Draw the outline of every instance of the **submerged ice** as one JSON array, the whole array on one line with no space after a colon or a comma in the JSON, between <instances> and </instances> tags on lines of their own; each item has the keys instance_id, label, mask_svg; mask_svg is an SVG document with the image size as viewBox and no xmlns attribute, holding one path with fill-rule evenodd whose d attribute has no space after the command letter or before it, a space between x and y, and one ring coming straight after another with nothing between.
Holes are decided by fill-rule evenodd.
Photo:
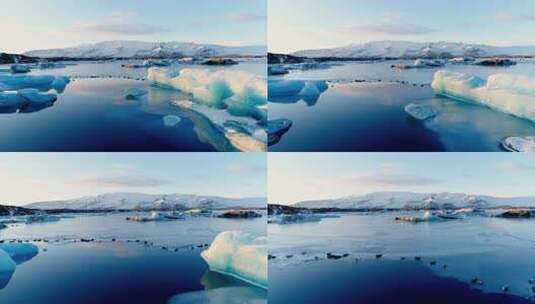
<instances>
[{"instance_id":1,"label":"submerged ice","mask_svg":"<svg viewBox=\"0 0 535 304\"><path fill-rule=\"evenodd\" d=\"M489 76L487 80L471 75L461 73L442 70L435 73L432 86L436 93L441 95L461 101L474 103L487 106L493 109L535 122L535 78L520 75L506 74L494 74Z\"/></svg>"},{"instance_id":2,"label":"submerged ice","mask_svg":"<svg viewBox=\"0 0 535 304\"><path fill-rule=\"evenodd\" d=\"M412 117L418 120L425 120L436 116L437 115L437 111L434 106L429 105L413 103L409 104L404 108L407 113Z\"/></svg>"},{"instance_id":3,"label":"submerged ice","mask_svg":"<svg viewBox=\"0 0 535 304\"><path fill-rule=\"evenodd\" d=\"M264 237L257 237L251 234L239 231L226 231L217 235L209 248L201 253L202 258L208 263L210 270L225 274L230 275L260 287L267 288L268 283L267 278L267 239Z\"/></svg>"}]
</instances>

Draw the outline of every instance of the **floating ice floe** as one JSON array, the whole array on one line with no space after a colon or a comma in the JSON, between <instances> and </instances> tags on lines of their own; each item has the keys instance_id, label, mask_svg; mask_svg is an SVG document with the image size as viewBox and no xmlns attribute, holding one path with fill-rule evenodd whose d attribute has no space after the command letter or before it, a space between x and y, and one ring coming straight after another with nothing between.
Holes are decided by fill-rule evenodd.
<instances>
[{"instance_id":1,"label":"floating ice floe","mask_svg":"<svg viewBox=\"0 0 535 304\"><path fill-rule=\"evenodd\" d=\"M60 220L61 218L57 216L44 214L34 214L36 215L31 215L26 218L26 224L45 223L52 222L56 222Z\"/></svg>"},{"instance_id":2,"label":"floating ice floe","mask_svg":"<svg viewBox=\"0 0 535 304\"><path fill-rule=\"evenodd\" d=\"M262 152L267 150L266 146L267 136L264 127L255 119L248 117L237 117L232 115L226 111L219 110L215 108L206 106L187 100L181 100L177 101L173 101L172 104L185 111L191 111L201 115L206 118L223 133L226 139L237 149L241 151L252 152Z\"/></svg>"},{"instance_id":3,"label":"floating ice floe","mask_svg":"<svg viewBox=\"0 0 535 304\"><path fill-rule=\"evenodd\" d=\"M293 124L292 120L286 119L272 119L274 120L269 120L267 123L267 129L266 129L268 136L268 145L270 146L275 144L279 142L283 135L290 129Z\"/></svg>"},{"instance_id":4,"label":"floating ice floe","mask_svg":"<svg viewBox=\"0 0 535 304\"><path fill-rule=\"evenodd\" d=\"M510 74L494 74L489 76L487 80L471 75L461 73L446 71L437 71L434 76L432 87L437 94L461 101L484 105L496 110L535 122L535 78Z\"/></svg>"},{"instance_id":5,"label":"floating ice floe","mask_svg":"<svg viewBox=\"0 0 535 304\"><path fill-rule=\"evenodd\" d=\"M151 222L168 221L184 219L184 215L180 213L168 213L152 212L149 217L141 216L134 216L128 217L125 219L129 221L140 222Z\"/></svg>"},{"instance_id":6,"label":"floating ice floe","mask_svg":"<svg viewBox=\"0 0 535 304\"><path fill-rule=\"evenodd\" d=\"M412 103L405 106L404 110L412 117L418 120L425 120L434 117L438 114L437 110L432 105L420 104Z\"/></svg>"},{"instance_id":7,"label":"floating ice floe","mask_svg":"<svg viewBox=\"0 0 535 304\"><path fill-rule=\"evenodd\" d=\"M29 73L31 69L30 68L28 65L20 64L12 64L10 68L13 74L14 73Z\"/></svg>"},{"instance_id":8,"label":"floating ice floe","mask_svg":"<svg viewBox=\"0 0 535 304\"><path fill-rule=\"evenodd\" d=\"M289 73L289 71L286 67L279 65L270 65L268 68L268 75L284 75Z\"/></svg>"},{"instance_id":9,"label":"floating ice floe","mask_svg":"<svg viewBox=\"0 0 535 304\"><path fill-rule=\"evenodd\" d=\"M162 118L162 119L165 126L169 127L173 127L180 123L181 122L181 118L175 115L167 115Z\"/></svg>"},{"instance_id":10,"label":"floating ice floe","mask_svg":"<svg viewBox=\"0 0 535 304\"><path fill-rule=\"evenodd\" d=\"M250 304L263 304L267 303L267 296L250 287L225 287L223 288L218 288L214 289L190 292L185 293L175 296L168 301L168 304L198 304L202 303L211 304L211 303L241 304L245 303Z\"/></svg>"},{"instance_id":11,"label":"floating ice floe","mask_svg":"<svg viewBox=\"0 0 535 304\"><path fill-rule=\"evenodd\" d=\"M535 152L535 136L529 136L525 137L509 137L502 140L501 144L504 149L511 152Z\"/></svg>"},{"instance_id":12,"label":"floating ice floe","mask_svg":"<svg viewBox=\"0 0 535 304\"><path fill-rule=\"evenodd\" d=\"M265 120L267 116L266 110L259 106L267 104L267 89L266 80L254 74L242 71L228 70L211 71L204 69L151 68L148 71L148 79L157 85L169 88L173 88L192 95L194 101L200 103L213 107L221 109L226 109L236 116L249 116L259 120Z\"/></svg>"},{"instance_id":13,"label":"floating ice floe","mask_svg":"<svg viewBox=\"0 0 535 304\"><path fill-rule=\"evenodd\" d=\"M125 91L125 98L129 100L137 99L149 93L148 92L148 91L142 88L130 88Z\"/></svg>"},{"instance_id":14,"label":"floating ice floe","mask_svg":"<svg viewBox=\"0 0 535 304\"><path fill-rule=\"evenodd\" d=\"M22 89L18 91L18 95L27 101L33 103L52 103L56 101L57 99L57 95L50 93L42 93L36 89Z\"/></svg>"},{"instance_id":15,"label":"floating ice floe","mask_svg":"<svg viewBox=\"0 0 535 304\"><path fill-rule=\"evenodd\" d=\"M411 64L395 64L391 66L392 68L403 69L426 68L431 68L440 67L445 65L444 61L438 60L431 60L417 59Z\"/></svg>"},{"instance_id":16,"label":"floating ice floe","mask_svg":"<svg viewBox=\"0 0 535 304\"><path fill-rule=\"evenodd\" d=\"M213 271L232 276L262 288L267 288L268 284L267 275L267 237L256 237L251 234L239 231L228 231L218 234L208 249L202 252L201 255L208 264L211 271Z\"/></svg>"},{"instance_id":17,"label":"floating ice floe","mask_svg":"<svg viewBox=\"0 0 535 304\"><path fill-rule=\"evenodd\" d=\"M326 81L318 81L310 80L312 81L292 80L271 80L268 82L269 100L273 102L290 103L294 103L303 100L309 105L315 105L321 94L325 92L328 88L328 85Z\"/></svg>"},{"instance_id":18,"label":"floating ice floe","mask_svg":"<svg viewBox=\"0 0 535 304\"><path fill-rule=\"evenodd\" d=\"M36 76L32 75L0 75L0 84L4 91L9 90L17 90L27 88L33 88L50 87L53 82L55 81L56 77L49 75Z\"/></svg>"}]
</instances>

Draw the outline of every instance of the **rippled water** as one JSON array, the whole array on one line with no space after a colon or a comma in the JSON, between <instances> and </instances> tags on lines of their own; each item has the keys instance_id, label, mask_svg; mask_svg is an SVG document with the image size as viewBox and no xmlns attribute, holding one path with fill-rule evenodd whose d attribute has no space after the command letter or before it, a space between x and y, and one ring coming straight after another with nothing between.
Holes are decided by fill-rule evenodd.
<instances>
[{"instance_id":1,"label":"rippled water","mask_svg":"<svg viewBox=\"0 0 535 304\"><path fill-rule=\"evenodd\" d=\"M502 287L508 286L511 294L523 297L533 296L529 282L535 272L535 263L531 257L535 254L535 220L512 220L474 216L461 220L456 220L415 224L397 222L393 219L401 213L387 212L367 214L347 213L338 218L328 218L316 223L307 223L287 225L269 224L268 229L270 244L270 254L277 256L271 263L271 269L285 269L291 265L297 273L301 267L308 268L308 264L314 264L316 256L324 260L327 253L350 254L346 261L352 262L357 258L364 261L375 260L377 254L383 255L382 259L389 261L399 261L403 258L412 262L417 255L423 259L419 264L424 265L437 276L456 279L468 285L474 277L482 279L485 285L470 286L488 293L502 293ZM437 265L431 265L430 261L435 261ZM368 280L364 275L361 280ZM412 215L410 212L402 215ZM386 274L386 279L392 274Z\"/></svg>"},{"instance_id":2,"label":"rippled water","mask_svg":"<svg viewBox=\"0 0 535 304\"><path fill-rule=\"evenodd\" d=\"M36 242L40 250L38 255L26 263L19 265L6 287L0 291L0 302L11 303L166 303L172 298L181 293L208 291L222 288L237 287L248 290L243 296L267 297L266 292L236 279L209 271L208 266L200 256L201 249L198 245L211 242L219 232L231 230L242 230L261 235L266 235L265 219L235 220L199 217L195 217L180 221L142 223L126 221L125 217L132 214L116 214L114 215L84 215L62 219L58 222L28 225L24 224L11 224L8 229L0 230L0 239L7 240L15 239L22 240L44 239L49 242ZM78 241L83 238L96 240L85 243Z\"/></svg>"}]
</instances>

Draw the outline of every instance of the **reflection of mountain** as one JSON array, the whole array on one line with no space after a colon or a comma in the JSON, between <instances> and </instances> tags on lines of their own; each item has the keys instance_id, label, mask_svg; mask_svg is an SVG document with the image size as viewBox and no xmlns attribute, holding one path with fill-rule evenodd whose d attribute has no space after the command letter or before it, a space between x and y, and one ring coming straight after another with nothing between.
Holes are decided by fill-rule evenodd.
<instances>
[{"instance_id":1,"label":"reflection of mountain","mask_svg":"<svg viewBox=\"0 0 535 304\"><path fill-rule=\"evenodd\" d=\"M305 50L296 52L292 55L303 57L316 58L343 58L364 59L387 58L415 59L416 58L440 58L469 57L476 58L494 56L535 56L535 46L521 46L501 47L478 44L474 44L447 42L418 42L396 41L374 41L362 44L352 44L347 46L336 48Z\"/></svg>"},{"instance_id":2,"label":"reflection of mountain","mask_svg":"<svg viewBox=\"0 0 535 304\"><path fill-rule=\"evenodd\" d=\"M336 199L331 199L300 202L294 205L295 207L310 208L329 208L352 209L442 209L471 208L482 209L500 207L526 207L535 206L535 197L523 197L503 198L480 195L473 195L458 193L423 193L401 192L377 192L359 196L352 196Z\"/></svg>"},{"instance_id":3,"label":"reflection of mountain","mask_svg":"<svg viewBox=\"0 0 535 304\"><path fill-rule=\"evenodd\" d=\"M48 210L60 209L83 210L169 210L199 208L230 208L234 207L255 208L266 208L266 198L229 198L214 196L207 196L184 194L169 194L163 195L135 193L109 193L95 196L91 196L68 200L59 201L39 202L28 204L28 208Z\"/></svg>"},{"instance_id":4,"label":"reflection of mountain","mask_svg":"<svg viewBox=\"0 0 535 304\"><path fill-rule=\"evenodd\" d=\"M182 42L151 42L129 41L107 41L93 44L83 44L75 47L55 49L29 51L24 55L46 58L170 58L193 57L239 56L266 56L267 51L265 46L249 46L233 47L211 44L202 44Z\"/></svg>"}]
</instances>

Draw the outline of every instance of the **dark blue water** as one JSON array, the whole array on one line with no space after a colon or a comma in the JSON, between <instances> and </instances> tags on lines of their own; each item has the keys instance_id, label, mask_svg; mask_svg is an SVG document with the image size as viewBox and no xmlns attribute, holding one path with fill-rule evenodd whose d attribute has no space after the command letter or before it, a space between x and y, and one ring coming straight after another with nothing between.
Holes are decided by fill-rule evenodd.
<instances>
[{"instance_id":1,"label":"dark blue water","mask_svg":"<svg viewBox=\"0 0 535 304\"><path fill-rule=\"evenodd\" d=\"M500 304L531 303L524 298L503 294L486 294L466 284L454 279L436 277L427 267L414 261L404 261L373 260L354 263L347 261L327 261L306 263L295 266L278 267L270 266L269 272L270 278L269 303L359 303L392 304L408 303L415 304L456 304L461 303L480 304Z\"/></svg>"},{"instance_id":2,"label":"dark blue water","mask_svg":"<svg viewBox=\"0 0 535 304\"><path fill-rule=\"evenodd\" d=\"M101 303L120 304L125 303L154 304L165 303L174 296L181 293L225 287L250 287L246 284L230 277L211 272L200 256L198 250L188 250L176 252L167 251L156 248L146 248L135 244L103 243L90 243L86 244L78 244L50 246L47 252L42 252L30 261L18 266L7 287L0 291L0 303L21 304L35 303L46 304L70 303L85 304ZM255 293L266 294L263 290L251 287Z\"/></svg>"},{"instance_id":3,"label":"dark blue water","mask_svg":"<svg viewBox=\"0 0 535 304\"><path fill-rule=\"evenodd\" d=\"M337 84L322 94L315 103L291 100L286 101L279 97L275 100L270 99L269 110L270 119L279 118L287 118L293 121L293 126L282 138L280 142L270 147L270 151L353 151L357 152L390 151L406 152L419 151L479 151L500 151L500 141L507 136L523 136L535 134L535 123L524 120L483 107L454 101L446 98L436 98L428 85L423 87L408 84L386 83L354 83L352 84ZM407 115L403 108L410 103L427 103L435 105L439 112L438 116L424 122L415 120Z\"/></svg>"},{"instance_id":4,"label":"dark blue water","mask_svg":"<svg viewBox=\"0 0 535 304\"><path fill-rule=\"evenodd\" d=\"M234 151L223 135L215 129L211 123L201 116L182 112L168 102L186 98L185 94L175 91L151 87L148 82L116 79L83 79L71 82L53 106L30 113L0 113L0 151ZM132 87L143 87L150 92L140 100L125 100L124 90ZM162 118L167 115L175 115L182 118L181 122L174 126L166 126Z\"/></svg>"}]
</instances>

